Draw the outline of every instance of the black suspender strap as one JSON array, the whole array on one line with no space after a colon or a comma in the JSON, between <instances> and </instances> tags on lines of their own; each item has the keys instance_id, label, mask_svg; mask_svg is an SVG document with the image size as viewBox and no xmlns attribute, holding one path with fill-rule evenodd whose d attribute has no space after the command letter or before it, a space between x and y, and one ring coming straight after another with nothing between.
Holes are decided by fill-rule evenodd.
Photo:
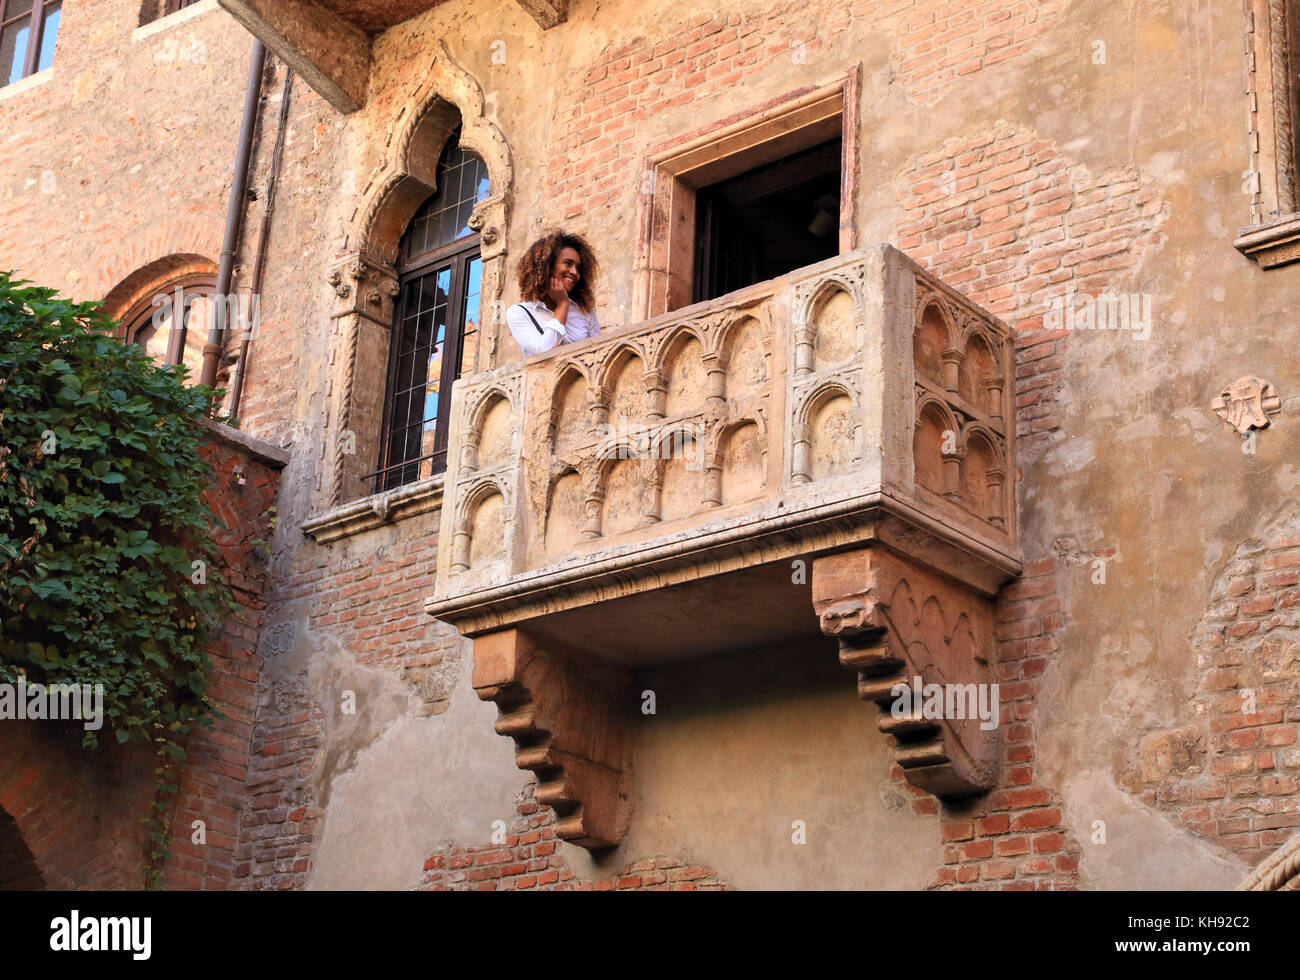
<instances>
[{"instance_id":1,"label":"black suspender strap","mask_svg":"<svg viewBox=\"0 0 1300 980\"><path fill-rule=\"evenodd\" d=\"M521 303L520 306L534 325L540 334L544 335L545 331L543 329L525 305Z\"/></svg>"}]
</instances>

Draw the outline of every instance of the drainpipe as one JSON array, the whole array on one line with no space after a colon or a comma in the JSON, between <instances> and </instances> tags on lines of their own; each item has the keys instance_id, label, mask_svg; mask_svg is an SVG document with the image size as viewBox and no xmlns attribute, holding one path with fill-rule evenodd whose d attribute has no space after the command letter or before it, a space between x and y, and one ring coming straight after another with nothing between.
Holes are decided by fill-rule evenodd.
<instances>
[{"instance_id":1,"label":"drainpipe","mask_svg":"<svg viewBox=\"0 0 1300 980\"><path fill-rule=\"evenodd\" d=\"M266 52L263 42L259 39L254 42L230 196L222 250L220 256L216 289L216 302L211 303L208 340L204 347L200 383L209 386L215 386L223 346L221 334L223 324L218 315L218 307L228 307L224 300L230 292L235 258L245 206L245 200L253 134L257 117Z\"/></svg>"},{"instance_id":2,"label":"drainpipe","mask_svg":"<svg viewBox=\"0 0 1300 980\"><path fill-rule=\"evenodd\" d=\"M285 74L277 133L268 183L267 198L261 224L251 282L251 295L260 296L269 231L274 211L292 91L293 70L286 65ZM249 360L252 336L250 331L241 343L228 415L238 417L245 377Z\"/></svg>"}]
</instances>

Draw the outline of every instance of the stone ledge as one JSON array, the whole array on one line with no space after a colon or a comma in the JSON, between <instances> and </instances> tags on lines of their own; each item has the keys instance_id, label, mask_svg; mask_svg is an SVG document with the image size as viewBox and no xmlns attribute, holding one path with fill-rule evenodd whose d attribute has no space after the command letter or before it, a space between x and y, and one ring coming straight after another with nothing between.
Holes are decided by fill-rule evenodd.
<instances>
[{"instance_id":1,"label":"stone ledge","mask_svg":"<svg viewBox=\"0 0 1300 980\"><path fill-rule=\"evenodd\" d=\"M215 441L249 454L255 460L276 469L281 469L289 463L290 455L288 451L224 424L205 419L201 421Z\"/></svg>"},{"instance_id":2,"label":"stone ledge","mask_svg":"<svg viewBox=\"0 0 1300 980\"><path fill-rule=\"evenodd\" d=\"M217 9L218 5L217 0L199 0L199 2L176 12L162 16L148 23L133 30L131 36L132 43L137 43L185 22Z\"/></svg>"},{"instance_id":3,"label":"stone ledge","mask_svg":"<svg viewBox=\"0 0 1300 980\"><path fill-rule=\"evenodd\" d=\"M1290 214L1265 224L1241 229L1238 237L1233 244L1242 254L1256 262L1262 268L1271 268L1300 260L1300 214Z\"/></svg>"},{"instance_id":4,"label":"stone ledge","mask_svg":"<svg viewBox=\"0 0 1300 980\"><path fill-rule=\"evenodd\" d=\"M440 474L393 490L371 495L336 507L302 522L301 531L318 543L327 543L407 518L440 509L442 505L444 474Z\"/></svg>"},{"instance_id":5,"label":"stone ledge","mask_svg":"<svg viewBox=\"0 0 1300 980\"><path fill-rule=\"evenodd\" d=\"M13 97L49 81L54 77L56 67L52 67L36 72L17 81L0 87L0 102Z\"/></svg>"},{"instance_id":6,"label":"stone ledge","mask_svg":"<svg viewBox=\"0 0 1300 980\"><path fill-rule=\"evenodd\" d=\"M651 544L626 545L599 556L583 556L516 575L503 582L479 583L458 592L437 592L425 599L424 612L455 625L465 636L500 629L602 601L705 579L752 566L799 558L879 539L928 563L935 563L983 596L994 597L1003 583L1023 570L1018 550L1006 552L995 542L976 538L966 530L954 528L915 507L890 488L878 488L847 499L805 507L787 507L783 498L775 510L746 515L707 532L674 536Z\"/></svg>"}]
</instances>

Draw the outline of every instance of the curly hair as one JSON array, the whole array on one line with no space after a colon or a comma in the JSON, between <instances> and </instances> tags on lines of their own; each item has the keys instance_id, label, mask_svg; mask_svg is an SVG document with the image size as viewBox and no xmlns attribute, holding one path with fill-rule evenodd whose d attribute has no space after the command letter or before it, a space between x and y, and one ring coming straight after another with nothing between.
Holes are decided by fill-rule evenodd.
<instances>
[{"instance_id":1,"label":"curly hair","mask_svg":"<svg viewBox=\"0 0 1300 980\"><path fill-rule=\"evenodd\" d=\"M545 301L551 277L560 252L563 248L572 248L578 253L580 261L579 279L570 295L571 300L587 313L594 308L594 292L598 271L598 263L593 251L582 237L557 230L553 230L531 244L518 262L517 273L522 299L526 301Z\"/></svg>"}]
</instances>

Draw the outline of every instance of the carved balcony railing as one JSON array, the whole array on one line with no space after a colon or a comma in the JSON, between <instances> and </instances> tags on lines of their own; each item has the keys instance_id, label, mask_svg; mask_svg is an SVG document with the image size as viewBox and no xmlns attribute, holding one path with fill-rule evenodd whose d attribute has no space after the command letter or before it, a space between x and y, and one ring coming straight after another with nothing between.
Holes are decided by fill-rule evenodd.
<instances>
[{"instance_id":1,"label":"carved balcony railing","mask_svg":"<svg viewBox=\"0 0 1300 980\"><path fill-rule=\"evenodd\" d=\"M979 792L996 781L997 733L971 718L936 718L888 710L897 682L990 684L996 680L991 599L1020 568L1016 538L1012 363L1009 329L888 245L853 252L719 298L456 383L435 595L426 610L476 639L475 687L503 708L498 730L517 739L521 766L535 770L570 839L593 847L618 841L627 811L627 747L617 718L565 712L579 678L590 698L621 699L630 669L821 632L839 638L842 663L858 672L860 696L881 704L880 727L896 738L896 758L914 783L943 796Z\"/></svg>"}]
</instances>

